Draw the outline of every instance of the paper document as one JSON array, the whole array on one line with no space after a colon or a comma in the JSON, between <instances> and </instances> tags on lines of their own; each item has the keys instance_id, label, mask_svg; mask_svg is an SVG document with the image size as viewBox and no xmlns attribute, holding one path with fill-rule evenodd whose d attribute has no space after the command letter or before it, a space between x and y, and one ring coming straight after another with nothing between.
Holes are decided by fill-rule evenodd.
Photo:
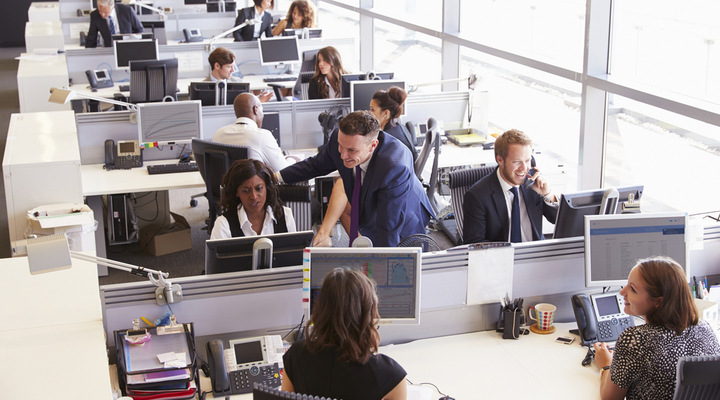
<instances>
[{"instance_id":1,"label":"paper document","mask_svg":"<svg viewBox=\"0 0 720 400\"><path fill-rule=\"evenodd\" d=\"M467 305L493 303L497 303L499 299L506 296L513 298L512 291L514 260L514 248L511 246L505 246L486 249L472 250L468 253Z\"/></svg>"}]
</instances>

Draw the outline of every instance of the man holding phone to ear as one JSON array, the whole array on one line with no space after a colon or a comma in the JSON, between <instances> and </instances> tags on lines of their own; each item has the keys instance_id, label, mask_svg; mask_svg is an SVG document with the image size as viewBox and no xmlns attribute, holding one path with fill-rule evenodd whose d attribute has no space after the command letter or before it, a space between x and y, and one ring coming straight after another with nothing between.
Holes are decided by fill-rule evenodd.
<instances>
[{"instance_id":1,"label":"man holding phone to ear","mask_svg":"<svg viewBox=\"0 0 720 400\"><path fill-rule=\"evenodd\" d=\"M209 54L208 61L211 68L210 75L204 81L209 81L216 82L223 79L229 82L242 82L241 78L232 75L235 70L235 55L229 48L219 47ZM273 96L273 91L266 90L261 93L257 93L258 99L262 102L268 102Z\"/></svg>"},{"instance_id":2,"label":"man holding phone to ear","mask_svg":"<svg viewBox=\"0 0 720 400\"><path fill-rule=\"evenodd\" d=\"M465 194L463 205L464 216L463 227L463 240L465 244L483 242L518 242L543 240L542 227L543 214L552 224L556 219L558 198L552 191L547 181L536 167L531 172L532 148L532 140L520 130L512 129L502 134L495 142L494 149L498 168L472 186Z\"/></svg>"}]
</instances>

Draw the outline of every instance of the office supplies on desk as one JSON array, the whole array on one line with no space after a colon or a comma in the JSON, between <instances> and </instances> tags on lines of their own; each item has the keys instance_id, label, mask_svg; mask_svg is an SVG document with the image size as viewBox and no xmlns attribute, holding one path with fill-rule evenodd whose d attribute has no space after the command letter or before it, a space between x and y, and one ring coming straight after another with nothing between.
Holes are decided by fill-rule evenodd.
<instances>
[{"instance_id":1,"label":"office supplies on desk","mask_svg":"<svg viewBox=\"0 0 720 400\"><path fill-rule=\"evenodd\" d=\"M115 144L115 140L109 139L105 141L105 163L104 167L106 170L119 169L129 169L143 166L142 151L137 140L123 141L118 141L117 147Z\"/></svg>"},{"instance_id":2,"label":"office supplies on desk","mask_svg":"<svg viewBox=\"0 0 720 400\"><path fill-rule=\"evenodd\" d=\"M86 75L91 88L95 89L100 88L106 88L115 86L109 73L105 68L101 70L86 70Z\"/></svg>"},{"instance_id":3,"label":"office supplies on desk","mask_svg":"<svg viewBox=\"0 0 720 400\"><path fill-rule=\"evenodd\" d=\"M183 29L183 34L185 38L185 43L196 42L201 42L203 39L201 31L198 29L194 29L190 28L192 29Z\"/></svg>"},{"instance_id":4,"label":"office supplies on desk","mask_svg":"<svg viewBox=\"0 0 720 400\"><path fill-rule=\"evenodd\" d=\"M545 303L540 303L528 309L529 319L538 322L530 326L530 330L535 333L542 334L549 334L555 332L555 328L553 325L554 317L557 307L551 304ZM533 317L533 311L535 311L536 317Z\"/></svg>"},{"instance_id":5,"label":"office supplies on desk","mask_svg":"<svg viewBox=\"0 0 720 400\"><path fill-rule=\"evenodd\" d=\"M267 83L270 82L276 82L291 81L295 81L297 78L293 76L280 76L276 77L267 77L262 80Z\"/></svg>"},{"instance_id":6,"label":"office supplies on desk","mask_svg":"<svg viewBox=\"0 0 720 400\"><path fill-rule=\"evenodd\" d=\"M151 165L147 166L148 173L151 175L160 174L174 173L187 172L191 172L198 171L198 167L196 163L172 163L174 164Z\"/></svg>"},{"instance_id":7,"label":"office supplies on desk","mask_svg":"<svg viewBox=\"0 0 720 400\"><path fill-rule=\"evenodd\" d=\"M450 130L446 131L447 138L453 143L458 146L464 147L465 146L470 146L478 144L485 144L487 141L487 137L481 134L481 132L474 129L461 129L457 130Z\"/></svg>"},{"instance_id":8,"label":"office supplies on desk","mask_svg":"<svg viewBox=\"0 0 720 400\"><path fill-rule=\"evenodd\" d=\"M522 298L510 300L508 295L506 293L506 296L500 299L500 313L497 324L496 331L499 332L503 332L502 339L518 339L522 334L527 335L529 332L525 326L526 321L523 307L524 299ZM524 331L520 331L521 327Z\"/></svg>"}]
</instances>

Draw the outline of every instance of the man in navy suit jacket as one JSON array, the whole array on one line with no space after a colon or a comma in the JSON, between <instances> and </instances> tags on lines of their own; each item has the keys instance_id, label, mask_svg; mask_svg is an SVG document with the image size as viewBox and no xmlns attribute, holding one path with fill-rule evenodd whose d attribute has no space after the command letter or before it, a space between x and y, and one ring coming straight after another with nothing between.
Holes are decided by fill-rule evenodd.
<instances>
[{"instance_id":1,"label":"man in navy suit jacket","mask_svg":"<svg viewBox=\"0 0 720 400\"><path fill-rule=\"evenodd\" d=\"M273 37L271 26L272 24L272 15L266 10L274 8L274 0L254 0L255 6L244 8L239 11L234 26L237 26L246 21L254 18L258 15L261 15L261 21L260 36L264 31L266 37ZM250 41L255 40L254 35L255 25L250 24L232 33L236 41ZM262 10L262 13L258 12L258 9Z\"/></svg>"},{"instance_id":2,"label":"man in navy suit jacket","mask_svg":"<svg viewBox=\"0 0 720 400\"><path fill-rule=\"evenodd\" d=\"M463 234L463 242L467 244L482 242L510 242L511 220L511 211L514 195L510 191L510 187L517 187L520 194L520 214L522 241L544 240L542 232L542 220L543 214L550 222L555 223L557 212L557 200L546 180L535 166L536 173L531 176L528 175L532 156L532 140L521 131L513 129L504 133L495 142L495 155L499 166L494 172L486 176L470 188L465 194L463 204L464 217ZM534 181L531 188L522 188L526 177Z\"/></svg>"},{"instance_id":3,"label":"man in navy suit jacket","mask_svg":"<svg viewBox=\"0 0 720 400\"><path fill-rule=\"evenodd\" d=\"M428 198L419 180L415 177L411 153L400 141L381 131L377 120L369 111L358 111L349 114L340 121L339 128L331 136L329 141L317 155L283 169L279 174L282 180L289 183L298 182L325 175L337 170L342 178L347 197L351 203L351 207L359 207L359 230L361 235L369 238L375 247L395 247L401 239L416 233L424 233L432 213ZM352 204L352 196L355 183L353 172L358 164L364 172L361 188L359 204Z\"/></svg>"},{"instance_id":4,"label":"man in navy suit jacket","mask_svg":"<svg viewBox=\"0 0 720 400\"><path fill-rule=\"evenodd\" d=\"M107 18L114 12L116 16L115 24L116 34L125 33L142 33L144 29L136 14L130 7L120 4L115 5L114 0L97 0L97 9L90 14L90 25L85 46L87 48L93 48L97 47L97 43L98 31L102 35L104 47L112 47L112 39L109 24Z\"/></svg>"}]
</instances>

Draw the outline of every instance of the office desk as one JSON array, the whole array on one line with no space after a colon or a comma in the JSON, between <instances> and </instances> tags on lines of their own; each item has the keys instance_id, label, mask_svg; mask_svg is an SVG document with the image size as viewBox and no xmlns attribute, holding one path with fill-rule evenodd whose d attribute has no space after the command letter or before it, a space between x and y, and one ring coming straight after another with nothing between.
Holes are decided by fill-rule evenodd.
<instances>
[{"instance_id":1,"label":"office desk","mask_svg":"<svg viewBox=\"0 0 720 400\"><path fill-rule=\"evenodd\" d=\"M577 326L573 323L556 324L557 332L549 335L540 335L532 333L517 340L503 340L501 332L487 331L420 340L404 344L383 346L379 352L395 359L407 371L407 377L413 384L433 383L444 393L456 399L480 399L525 400L529 398L538 400L579 399L599 399L599 373L594 364L585 368L581 364L587 350L576 343L569 345L555 343L557 336L572 336L567 332ZM204 391L211 390L210 380L201 374L201 386ZM252 394L231 396L231 399L252 399ZM442 396L434 391L432 399L437 399Z\"/></svg>"},{"instance_id":2,"label":"office desk","mask_svg":"<svg viewBox=\"0 0 720 400\"><path fill-rule=\"evenodd\" d=\"M81 169L83 196L97 196L111 194L131 193L200 187L204 188L205 184L199 172L189 172L153 175L148 174L146 165L168 164L176 161L163 160L161 161L148 161L144 163L145 167L126 170L104 170L102 164L82 165Z\"/></svg>"}]
</instances>

